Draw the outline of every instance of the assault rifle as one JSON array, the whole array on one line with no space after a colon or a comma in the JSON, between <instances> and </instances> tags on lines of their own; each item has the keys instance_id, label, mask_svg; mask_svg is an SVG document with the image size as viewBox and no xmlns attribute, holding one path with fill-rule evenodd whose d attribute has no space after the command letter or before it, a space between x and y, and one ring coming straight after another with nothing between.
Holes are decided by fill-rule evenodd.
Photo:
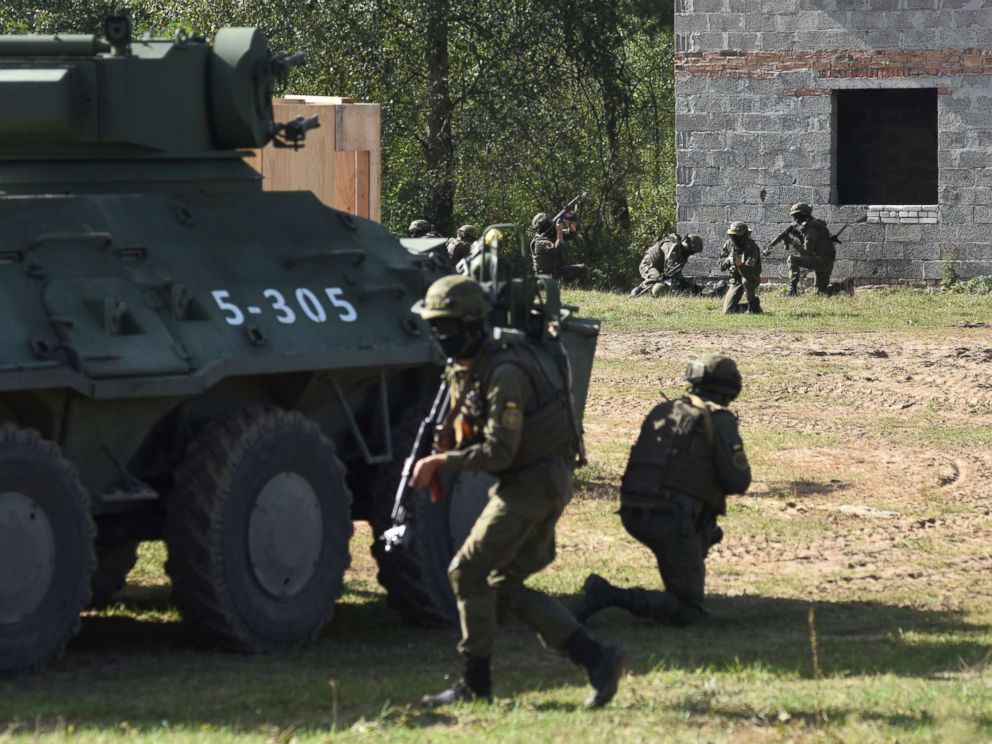
<instances>
[{"instance_id":1,"label":"assault rifle","mask_svg":"<svg viewBox=\"0 0 992 744\"><path fill-rule=\"evenodd\" d=\"M416 495L410 484L415 464L422 458L429 455L435 444L436 436L446 420L450 406L449 384L443 377L429 413L420 423L411 451L404 463L391 514L392 526L383 533L380 538L385 544L385 551L407 547L412 537L409 527L407 506Z\"/></svg>"},{"instance_id":2,"label":"assault rifle","mask_svg":"<svg viewBox=\"0 0 992 744\"><path fill-rule=\"evenodd\" d=\"M575 197L556 214L552 220L552 225L557 225L568 213L573 212L584 199L588 197L588 192L584 191L579 195Z\"/></svg>"},{"instance_id":3,"label":"assault rifle","mask_svg":"<svg viewBox=\"0 0 992 744\"><path fill-rule=\"evenodd\" d=\"M787 250L790 249L794 241L798 240L799 236L798 231L795 226L790 225L771 242L762 253L763 257L769 255L774 248L779 244L785 242Z\"/></svg>"},{"instance_id":4,"label":"assault rifle","mask_svg":"<svg viewBox=\"0 0 992 744\"><path fill-rule=\"evenodd\" d=\"M787 250L791 249L793 243L799 239L799 235L795 226L789 226L768 245L766 249L761 252L763 256L769 255L773 248L785 241ZM841 244L840 236L850 225L845 225L836 233L830 235L831 242L835 244Z\"/></svg>"}]
</instances>

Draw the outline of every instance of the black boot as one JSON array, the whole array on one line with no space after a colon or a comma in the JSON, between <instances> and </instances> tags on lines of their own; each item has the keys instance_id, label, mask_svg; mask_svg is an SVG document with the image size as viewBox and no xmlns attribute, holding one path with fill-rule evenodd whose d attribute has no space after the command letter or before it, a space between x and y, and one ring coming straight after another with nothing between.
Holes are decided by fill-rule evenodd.
<instances>
[{"instance_id":1,"label":"black boot","mask_svg":"<svg viewBox=\"0 0 992 744\"><path fill-rule=\"evenodd\" d=\"M593 639L581 627L569 637L564 647L567 654L572 661L586 669L589 681L594 691L585 701L585 708L598 708L606 705L612 700L618 690L619 682L624 673L626 660L623 649L618 645L604 646Z\"/></svg>"},{"instance_id":2,"label":"black boot","mask_svg":"<svg viewBox=\"0 0 992 744\"><path fill-rule=\"evenodd\" d=\"M645 616L647 609L642 589L625 589L612 585L609 581L597 574L593 573L588 576L583 585L583 592L573 609L573 613L580 622L584 624L592 615L601 610L611 607L615 607L626 610L636 615Z\"/></svg>"},{"instance_id":3,"label":"black boot","mask_svg":"<svg viewBox=\"0 0 992 744\"><path fill-rule=\"evenodd\" d=\"M794 277L790 279L789 289L786 296L798 296L798 291L799 277Z\"/></svg>"},{"instance_id":4,"label":"black boot","mask_svg":"<svg viewBox=\"0 0 992 744\"><path fill-rule=\"evenodd\" d=\"M426 706L435 707L461 702L469 702L480 700L491 702L492 694L490 658L466 657L463 677L451 687L437 694L422 696L421 703Z\"/></svg>"},{"instance_id":5,"label":"black boot","mask_svg":"<svg viewBox=\"0 0 992 744\"><path fill-rule=\"evenodd\" d=\"M573 613L580 623L585 623L587 619L600 610L614 605L613 594L615 588L604 578L594 573L588 576L582 587L582 593L573 609Z\"/></svg>"},{"instance_id":6,"label":"black boot","mask_svg":"<svg viewBox=\"0 0 992 744\"><path fill-rule=\"evenodd\" d=\"M756 296L753 301L749 301L747 304L747 313L752 314L762 314L763 312L760 303L760 299Z\"/></svg>"}]
</instances>

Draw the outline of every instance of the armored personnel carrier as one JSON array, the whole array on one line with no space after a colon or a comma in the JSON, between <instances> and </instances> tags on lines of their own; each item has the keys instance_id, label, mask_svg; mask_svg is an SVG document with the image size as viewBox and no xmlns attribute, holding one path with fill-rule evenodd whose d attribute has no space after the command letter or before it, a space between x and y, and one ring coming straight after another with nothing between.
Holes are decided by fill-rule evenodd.
<instances>
[{"instance_id":1,"label":"armored personnel carrier","mask_svg":"<svg viewBox=\"0 0 992 744\"><path fill-rule=\"evenodd\" d=\"M315 121L275 122L271 103L274 81L299 59L271 53L257 29L224 28L211 43L181 34L170 40L134 39L126 18L110 18L104 36L0 36L0 370L0 672L29 669L59 655L79 626L80 612L121 588L142 540L165 539L174 600L184 616L206 639L235 650L258 651L304 646L329 621L343 586L353 519L368 519L380 533L388 524L399 465L412 438L411 427L437 389L441 359L426 327L409 309L444 268L427 253L409 250L380 225L328 208L307 192L264 192L245 150L275 143L298 148ZM391 601L411 621L439 622L451 617L453 605L440 584L447 561L482 504L478 489L464 482L442 511L422 512L418 550L392 558L375 549ZM582 327L575 373L581 389L591 367L590 330Z\"/></svg>"}]
</instances>

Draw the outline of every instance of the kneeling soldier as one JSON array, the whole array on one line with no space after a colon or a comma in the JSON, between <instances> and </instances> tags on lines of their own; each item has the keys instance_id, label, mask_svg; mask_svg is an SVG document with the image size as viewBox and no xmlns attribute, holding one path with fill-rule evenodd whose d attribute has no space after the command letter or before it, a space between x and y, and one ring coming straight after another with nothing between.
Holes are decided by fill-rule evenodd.
<instances>
[{"instance_id":1,"label":"kneeling soldier","mask_svg":"<svg viewBox=\"0 0 992 744\"><path fill-rule=\"evenodd\" d=\"M621 487L621 520L626 531L655 554L665 591L615 587L599 575L589 575L574 613L582 623L601 609L617 606L641 617L681 626L708 614L704 604L705 557L711 545L723 538L715 518L725 513L726 495L744 493L751 483L751 471L738 430L737 417L726 407L741 391L741 378L734 360L721 354L709 354L687 366L686 377L692 387L689 396L659 404L648 414L629 459Z\"/></svg>"},{"instance_id":2,"label":"kneeling soldier","mask_svg":"<svg viewBox=\"0 0 992 744\"><path fill-rule=\"evenodd\" d=\"M444 276L431 285L417 311L430 325L448 361L446 373L452 393L454 449L420 459L415 466L411 485L416 489L431 488L432 499L444 498L436 477L438 469L486 471L499 477L487 505L449 566L449 577L457 601L462 637L458 647L464 659L464 676L451 688L423 698L424 704L435 705L491 698L490 656L498 628L497 611L513 613L537 631L544 645L562 650L575 662L585 668L594 691L586 702L587 707L602 707L614 697L625 666L621 647L603 645L591 638L567 609L545 593L524 585L527 578L548 566L555 558L555 526L571 496L577 441L569 418L567 384L557 364L541 357L550 353L525 340L503 343L493 338L487 322L491 304L481 285L466 276Z\"/></svg>"}]
</instances>

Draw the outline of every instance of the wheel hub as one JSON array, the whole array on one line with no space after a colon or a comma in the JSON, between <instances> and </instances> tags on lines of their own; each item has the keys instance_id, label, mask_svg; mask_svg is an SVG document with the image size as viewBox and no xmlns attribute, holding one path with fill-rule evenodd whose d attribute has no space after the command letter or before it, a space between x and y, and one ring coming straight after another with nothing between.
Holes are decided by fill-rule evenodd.
<instances>
[{"instance_id":1,"label":"wheel hub","mask_svg":"<svg viewBox=\"0 0 992 744\"><path fill-rule=\"evenodd\" d=\"M0 493L0 625L14 624L29 616L41 603L47 593L54 573L56 553L54 534L49 519L34 499L20 492L6 491Z\"/></svg>"},{"instance_id":2,"label":"wheel hub","mask_svg":"<svg viewBox=\"0 0 992 744\"><path fill-rule=\"evenodd\" d=\"M322 511L316 491L305 478L294 472L282 472L272 477L259 492L250 516L248 540L249 556L255 577L261 587L272 596L281 598L293 596L303 589L313 576L320 559L323 547Z\"/></svg>"}]
</instances>

